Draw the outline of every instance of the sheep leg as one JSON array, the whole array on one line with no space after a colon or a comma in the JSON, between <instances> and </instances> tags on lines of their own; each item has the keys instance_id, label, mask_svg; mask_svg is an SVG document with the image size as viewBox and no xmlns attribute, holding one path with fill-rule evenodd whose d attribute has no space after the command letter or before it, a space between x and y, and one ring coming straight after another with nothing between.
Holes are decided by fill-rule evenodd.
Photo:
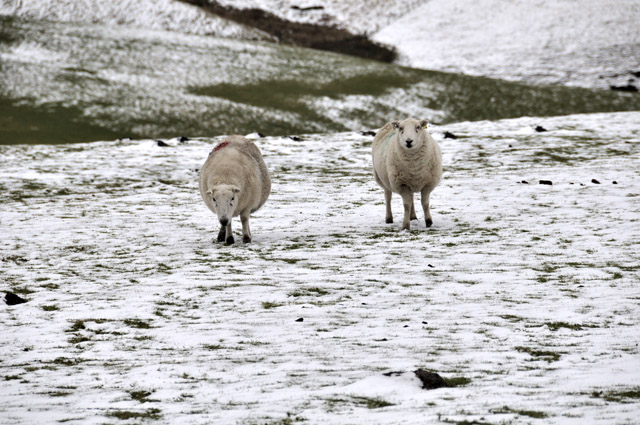
<instances>
[{"instance_id":1,"label":"sheep leg","mask_svg":"<svg viewBox=\"0 0 640 425\"><path fill-rule=\"evenodd\" d=\"M411 209L410 216L410 220L414 220L418 218L417 217L414 204L413 196L412 195L411 204Z\"/></svg>"},{"instance_id":2,"label":"sheep leg","mask_svg":"<svg viewBox=\"0 0 640 425\"><path fill-rule=\"evenodd\" d=\"M226 244L234 244L234 239L232 231L232 220L229 220L228 224L226 227L226 238L225 240Z\"/></svg>"},{"instance_id":3,"label":"sheep leg","mask_svg":"<svg viewBox=\"0 0 640 425\"><path fill-rule=\"evenodd\" d=\"M429 199L431 191L433 190L433 186L427 186L422 189L421 194L421 201L425 217L425 221L426 227L431 227L433 223L430 211Z\"/></svg>"},{"instance_id":4,"label":"sheep leg","mask_svg":"<svg viewBox=\"0 0 640 425\"><path fill-rule=\"evenodd\" d=\"M243 243L250 243L252 239L251 236L249 224L249 215L244 215L244 214L240 216L242 225L243 241Z\"/></svg>"},{"instance_id":5,"label":"sheep leg","mask_svg":"<svg viewBox=\"0 0 640 425\"><path fill-rule=\"evenodd\" d=\"M226 226L221 226L217 238L217 242L224 242L226 238L225 239L226 233Z\"/></svg>"},{"instance_id":6,"label":"sheep leg","mask_svg":"<svg viewBox=\"0 0 640 425\"><path fill-rule=\"evenodd\" d=\"M386 209L385 222L388 223L393 223L393 219L391 207L392 191L385 188L384 190L385 200Z\"/></svg>"},{"instance_id":7,"label":"sheep leg","mask_svg":"<svg viewBox=\"0 0 640 425\"><path fill-rule=\"evenodd\" d=\"M411 206L413 203L413 194L410 190L406 190L400 193L403 200L404 212L403 224L401 230L410 230L410 224Z\"/></svg>"}]
</instances>

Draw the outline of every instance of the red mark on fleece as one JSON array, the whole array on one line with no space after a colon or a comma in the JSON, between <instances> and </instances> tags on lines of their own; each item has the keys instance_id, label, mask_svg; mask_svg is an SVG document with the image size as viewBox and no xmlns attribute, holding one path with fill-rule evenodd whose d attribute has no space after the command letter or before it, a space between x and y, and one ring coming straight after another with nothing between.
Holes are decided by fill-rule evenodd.
<instances>
[{"instance_id":1,"label":"red mark on fleece","mask_svg":"<svg viewBox=\"0 0 640 425\"><path fill-rule=\"evenodd\" d=\"M216 152L221 149L225 147L230 143L228 142L223 142L216 146L212 152L212 153Z\"/></svg>"}]
</instances>

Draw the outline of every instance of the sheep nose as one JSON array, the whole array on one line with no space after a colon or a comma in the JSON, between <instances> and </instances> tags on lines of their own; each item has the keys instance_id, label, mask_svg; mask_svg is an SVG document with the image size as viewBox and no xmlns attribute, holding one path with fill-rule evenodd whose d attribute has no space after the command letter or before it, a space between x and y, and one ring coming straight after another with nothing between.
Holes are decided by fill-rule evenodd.
<instances>
[{"instance_id":1,"label":"sheep nose","mask_svg":"<svg viewBox=\"0 0 640 425\"><path fill-rule=\"evenodd\" d=\"M413 142L413 140L411 139L407 139L406 142L406 146L410 148Z\"/></svg>"},{"instance_id":2,"label":"sheep nose","mask_svg":"<svg viewBox=\"0 0 640 425\"><path fill-rule=\"evenodd\" d=\"M227 226L229 222L227 218L226 217L221 219L220 220L220 224L223 226Z\"/></svg>"}]
</instances>

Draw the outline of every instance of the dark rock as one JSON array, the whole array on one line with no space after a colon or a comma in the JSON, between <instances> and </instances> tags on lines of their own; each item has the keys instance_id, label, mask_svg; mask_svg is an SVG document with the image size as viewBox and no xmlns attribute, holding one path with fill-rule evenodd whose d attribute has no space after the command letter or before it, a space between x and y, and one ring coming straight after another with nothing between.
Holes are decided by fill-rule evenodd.
<instances>
[{"instance_id":1,"label":"dark rock","mask_svg":"<svg viewBox=\"0 0 640 425\"><path fill-rule=\"evenodd\" d=\"M156 140L157 145L160 147L168 147L169 145L163 141L161 140Z\"/></svg>"},{"instance_id":2,"label":"dark rock","mask_svg":"<svg viewBox=\"0 0 640 425\"><path fill-rule=\"evenodd\" d=\"M183 143L190 140L189 138L184 136L180 136L178 139L179 143Z\"/></svg>"},{"instance_id":3,"label":"dark rock","mask_svg":"<svg viewBox=\"0 0 640 425\"><path fill-rule=\"evenodd\" d=\"M547 129L539 125L534 128L534 130L537 132L544 132L548 131Z\"/></svg>"},{"instance_id":4,"label":"dark rock","mask_svg":"<svg viewBox=\"0 0 640 425\"><path fill-rule=\"evenodd\" d=\"M512 148L513 147L510 143L508 146L508 147Z\"/></svg>"},{"instance_id":5,"label":"dark rock","mask_svg":"<svg viewBox=\"0 0 640 425\"><path fill-rule=\"evenodd\" d=\"M426 321L422 321L422 324L426 324L425 325L429 323Z\"/></svg>"},{"instance_id":6,"label":"dark rock","mask_svg":"<svg viewBox=\"0 0 640 425\"><path fill-rule=\"evenodd\" d=\"M539 180L539 184L546 185L551 185L553 184L552 181L548 180Z\"/></svg>"},{"instance_id":7,"label":"dark rock","mask_svg":"<svg viewBox=\"0 0 640 425\"><path fill-rule=\"evenodd\" d=\"M613 90L618 91L633 92L637 92L639 91L637 87L631 84L627 84L629 85L622 86L618 86L610 85L610 89Z\"/></svg>"},{"instance_id":8,"label":"dark rock","mask_svg":"<svg viewBox=\"0 0 640 425\"><path fill-rule=\"evenodd\" d=\"M525 180L523 180L519 183L524 184L529 184L529 182Z\"/></svg>"},{"instance_id":9,"label":"dark rock","mask_svg":"<svg viewBox=\"0 0 640 425\"><path fill-rule=\"evenodd\" d=\"M446 386L446 382L441 376L436 373L426 371L422 369L417 369L419 370L414 371L417 377L421 380L423 389L434 389L444 387Z\"/></svg>"},{"instance_id":10,"label":"dark rock","mask_svg":"<svg viewBox=\"0 0 640 425\"><path fill-rule=\"evenodd\" d=\"M435 267L431 264L428 264L428 267L433 268Z\"/></svg>"},{"instance_id":11,"label":"dark rock","mask_svg":"<svg viewBox=\"0 0 640 425\"><path fill-rule=\"evenodd\" d=\"M15 294L10 292L7 292L5 296L5 300L6 304L11 305L16 305L20 304L25 303L28 301Z\"/></svg>"},{"instance_id":12,"label":"dark rock","mask_svg":"<svg viewBox=\"0 0 640 425\"><path fill-rule=\"evenodd\" d=\"M294 321L298 322L303 322L304 320L304 318L299 318Z\"/></svg>"},{"instance_id":13,"label":"dark rock","mask_svg":"<svg viewBox=\"0 0 640 425\"><path fill-rule=\"evenodd\" d=\"M267 137L262 133L258 132L257 135L261 138Z\"/></svg>"},{"instance_id":14,"label":"dark rock","mask_svg":"<svg viewBox=\"0 0 640 425\"><path fill-rule=\"evenodd\" d=\"M294 141L301 141L301 138L298 136L289 136L290 139Z\"/></svg>"},{"instance_id":15,"label":"dark rock","mask_svg":"<svg viewBox=\"0 0 640 425\"><path fill-rule=\"evenodd\" d=\"M613 181L612 184L618 184L618 182L617 181Z\"/></svg>"},{"instance_id":16,"label":"dark rock","mask_svg":"<svg viewBox=\"0 0 640 425\"><path fill-rule=\"evenodd\" d=\"M594 179L592 179L591 182L595 184L600 184L600 182L598 180Z\"/></svg>"},{"instance_id":17,"label":"dark rock","mask_svg":"<svg viewBox=\"0 0 640 425\"><path fill-rule=\"evenodd\" d=\"M364 136L371 136L375 137L376 133L375 131L369 130L367 131L361 131L360 134Z\"/></svg>"},{"instance_id":18,"label":"dark rock","mask_svg":"<svg viewBox=\"0 0 640 425\"><path fill-rule=\"evenodd\" d=\"M291 9L302 11L302 12L316 10L324 10L324 6L319 5L317 6L302 7L294 5L295 6L291 6Z\"/></svg>"},{"instance_id":19,"label":"dark rock","mask_svg":"<svg viewBox=\"0 0 640 425\"><path fill-rule=\"evenodd\" d=\"M405 325L402 327L407 328L409 327L409 325Z\"/></svg>"},{"instance_id":20,"label":"dark rock","mask_svg":"<svg viewBox=\"0 0 640 425\"><path fill-rule=\"evenodd\" d=\"M448 131L445 131L443 134L445 139L457 139L458 137L454 134Z\"/></svg>"},{"instance_id":21,"label":"dark rock","mask_svg":"<svg viewBox=\"0 0 640 425\"><path fill-rule=\"evenodd\" d=\"M384 376L389 376L387 377L396 376L400 376L404 374L404 372L400 371L393 371L389 372L383 373Z\"/></svg>"},{"instance_id":22,"label":"dark rock","mask_svg":"<svg viewBox=\"0 0 640 425\"><path fill-rule=\"evenodd\" d=\"M636 72L631 72L632 75L636 77L640 77L640 71L634 71Z\"/></svg>"}]
</instances>

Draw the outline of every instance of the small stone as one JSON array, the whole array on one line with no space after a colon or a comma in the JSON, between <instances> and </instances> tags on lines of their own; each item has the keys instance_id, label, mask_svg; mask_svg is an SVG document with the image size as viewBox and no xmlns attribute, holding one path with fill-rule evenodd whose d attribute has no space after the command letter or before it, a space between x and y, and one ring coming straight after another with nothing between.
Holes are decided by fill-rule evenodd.
<instances>
[{"instance_id":1,"label":"small stone","mask_svg":"<svg viewBox=\"0 0 640 425\"><path fill-rule=\"evenodd\" d=\"M5 300L6 304L11 305L16 305L20 304L25 303L28 301L15 294L10 292L7 292L5 296Z\"/></svg>"},{"instance_id":2,"label":"small stone","mask_svg":"<svg viewBox=\"0 0 640 425\"><path fill-rule=\"evenodd\" d=\"M304 318L299 318L294 321L298 322L303 322L304 320Z\"/></svg>"},{"instance_id":3,"label":"small stone","mask_svg":"<svg viewBox=\"0 0 640 425\"><path fill-rule=\"evenodd\" d=\"M163 141L161 140L156 140L157 146L162 147L168 147L169 145Z\"/></svg>"},{"instance_id":4,"label":"small stone","mask_svg":"<svg viewBox=\"0 0 640 425\"><path fill-rule=\"evenodd\" d=\"M400 371L392 371L388 372L382 374L385 376L389 376L387 377L396 376L400 376L404 374L404 372Z\"/></svg>"},{"instance_id":5,"label":"small stone","mask_svg":"<svg viewBox=\"0 0 640 425\"><path fill-rule=\"evenodd\" d=\"M533 129L537 132L544 132L548 131L547 129L539 125L538 125Z\"/></svg>"},{"instance_id":6,"label":"small stone","mask_svg":"<svg viewBox=\"0 0 640 425\"><path fill-rule=\"evenodd\" d=\"M539 184L546 185L553 185L552 181L548 180L541 180L540 179Z\"/></svg>"},{"instance_id":7,"label":"small stone","mask_svg":"<svg viewBox=\"0 0 640 425\"><path fill-rule=\"evenodd\" d=\"M301 141L301 138L298 136L289 136L290 139L294 141Z\"/></svg>"},{"instance_id":8,"label":"small stone","mask_svg":"<svg viewBox=\"0 0 640 425\"><path fill-rule=\"evenodd\" d=\"M262 133L258 132L257 132L257 135L261 138L267 137Z\"/></svg>"},{"instance_id":9,"label":"small stone","mask_svg":"<svg viewBox=\"0 0 640 425\"><path fill-rule=\"evenodd\" d=\"M525 184L529 184L529 182L525 180L523 180L519 183Z\"/></svg>"},{"instance_id":10,"label":"small stone","mask_svg":"<svg viewBox=\"0 0 640 425\"><path fill-rule=\"evenodd\" d=\"M419 369L414 372L419 379L422 383L422 389L434 389L444 387L446 386L446 382L441 376L436 373L426 371L422 369Z\"/></svg>"},{"instance_id":11,"label":"small stone","mask_svg":"<svg viewBox=\"0 0 640 425\"><path fill-rule=\"evenodd\" d=\"M361 131L360 134L364 136L371 136L375 137L376 133L375 131L369 130L367 131Z\"/></svg>"},{"instance_id":12,"label":"small stone","mask_svg":"<svg viewBox=\"0 0 640 425\"><path fill-rule=\"evenodd\" d=\"M429 323L426 321L422 321L422 325L423 324L425 325Z\"/></svg>"},{"instance_id":13,"label":"small stone","mask_svg":"<svg viewBox=\"0 0 640 425\"><path fill-rule=\"evenodd\" d=\"M598 180L594 179L593 179L590 181L594 184L600 184L600 182Z\"/></svg>"},{"instance_id":14,"label":"small stone","mask_svg":"<svg viewBox=\"0 0 640 425\"><path fill-rule=\"evenodd\" d=\"M620 86L610 85L610 90L629 92L637 92L639 91L637 87L632 84L626 84L628 85Z\"/></svg>"},{"instance_id":15,"label":"small stone","mask_svg":"<svg viewBox=\"0 0 640 425\"><path fill-rule=\"evenodd\" d=\"M445 131L443 134L445 139L457 139L458 137L454 134L448 131Z\"/></svg>"},{"instance_id":16,"label":"small stone","mask_svg":"<svg viewBox=\"0 0 640 425\"><path fill-rule=\"evenodd\" d=\"M402 327L407 328L409 327L409 325L405 325Z\"/></svg>"},{"instance_id":17,"label":"small stone","mask_svg":"<svg viewBox=\"0 0 640 425\"><path fill-rule=\"evenodd\" d=\"M179 143L183 143L190 140L189 138L184 136L180 136L178 139Z\"/></svg>"},{"instance_id":18,"label":"small stone","mask_svg":"<svg viewBox=\"0 0 640 425\"><path fill-rule=\"evenodd\" d=\"M613 181L612 184L616 184L617 186L618 182L617 181Z\"/></svg>"},{"instance_id":19,"label":"small stone","mask_svg":"<svg viewBox=\"0 0 640 425\"><path fill-rule=\"evenodd\" d=\"M435 267L431 264L428 264L428 267L433 268Z\"/></svg>"}]
</instances>

